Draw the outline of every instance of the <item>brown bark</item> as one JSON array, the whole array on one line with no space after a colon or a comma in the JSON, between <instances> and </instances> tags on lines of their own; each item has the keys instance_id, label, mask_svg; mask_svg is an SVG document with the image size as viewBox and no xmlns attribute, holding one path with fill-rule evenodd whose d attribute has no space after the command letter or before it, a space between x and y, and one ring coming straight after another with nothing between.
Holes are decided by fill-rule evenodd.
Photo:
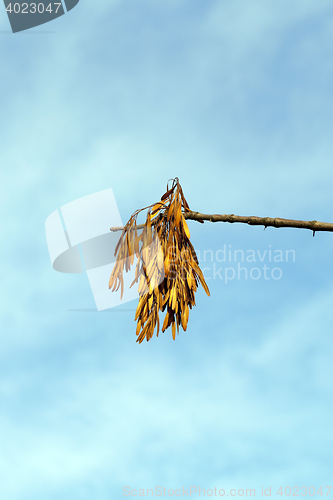
<instances>
[{"instance_id":1,"label":"brown bark","mask_svg":"<svg viewBox=\"0 0 333 500\"><path fill-rule=\"evenodd\" d=\"M269 227L276 227L274 228L286 227L306 229L312 230L314 235L316 231L326 231L333 232L333 223L321 222L315 220L311 221L294 220L290 219L277 218L250 216L240 216L232 214L203 214L198 212L190 211L183 214L185 219L194 220L204 220L212 222L244 223L251 225L262 225L264 228ZM111 227L110 230L115 231L122 230L124 227ZM137 228L141 228L145 225L137 225Z\"/></svg>"}]
</instances>

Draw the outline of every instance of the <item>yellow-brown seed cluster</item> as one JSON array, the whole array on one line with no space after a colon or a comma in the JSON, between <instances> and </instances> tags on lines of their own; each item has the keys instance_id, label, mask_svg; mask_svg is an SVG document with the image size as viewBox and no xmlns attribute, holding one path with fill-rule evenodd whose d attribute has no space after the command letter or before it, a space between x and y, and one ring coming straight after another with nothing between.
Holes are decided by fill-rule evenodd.
<instances>
[{"instance_id":1,"label":"yellow-brown seed cluster","mask_svg":"<svg viewBox=\"0 0 333 500\"><path fill-rule=\"evenodd\" d=\"M124 291L123 270L129 270L134 261L134 254L138 259L135 274L131 287L139 281L139 302L136 312L137 327L136 332L137 342L141 343L145 337L148 342L152 337L157 324L157 337L160 329L159 312L167 310L162 327L162 332L172 325L172 336L175 341L176 329L178 334L180 325L186 331L189 315L189 311L195 303L195 292L200 281L208 296L210 293L199 265L195 251L190 241L190 233L182 211L190 211L177 177L171 186L158 203L137 211L132 215L124 228L115 250L116 262L109 281L109 288L116 292L121 285L121 299ZM137 226L136 219L139 213L148 208L147 218L143 227ZM141 235L137 233L142 229Z\"/></svg>"}]
</instances>

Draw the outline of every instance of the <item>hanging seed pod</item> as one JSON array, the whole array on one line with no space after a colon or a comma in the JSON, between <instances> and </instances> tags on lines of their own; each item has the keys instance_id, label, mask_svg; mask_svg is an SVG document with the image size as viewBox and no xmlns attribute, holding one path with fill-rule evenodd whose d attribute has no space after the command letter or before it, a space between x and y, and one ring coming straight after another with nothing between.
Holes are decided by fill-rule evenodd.
<instances>
[{"instance_id":1,"label":"hanging seed pod","mask_svg":"<svg viewBox=\"0 0 333 500\"><path fill-rule=\"evenodd\" d=\"M195 294L199 281L209 297L210 293L199 265L195 251L190 241L190 232L183 214L190 210L177 177L175 178L170 189L161 197L161 201L137 211L133 214L125 226L119 240L114 253L117 259L109 281L109 288L116 292L121 286L121 299L124 290L123 270L129 270L134 261L134 253L138 260L135 272L135 278L130 286L138 282L139 303L135 314L137 342L141 343L145 339L149 341L155 330L158 337L160 327L159 312L167 310L162 326L162 333L171 325L173 340L179 332L179 325L186 331L189 317L189 311L195 304ZM138 215L141 211L148 209L146 221L140 234L136 221Z\"/></svg>"}]
</instances>

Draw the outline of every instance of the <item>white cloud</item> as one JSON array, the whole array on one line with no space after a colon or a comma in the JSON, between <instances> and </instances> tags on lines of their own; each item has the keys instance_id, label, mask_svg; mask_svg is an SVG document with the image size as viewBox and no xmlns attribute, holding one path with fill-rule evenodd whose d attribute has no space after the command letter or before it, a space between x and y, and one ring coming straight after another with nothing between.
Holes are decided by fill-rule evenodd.
<instances>
[{"instance_id":1,"label":"white cloud","mask_svg":"<svg viewBox=\"0 0 333 500\"><path fill-rule=\"evenodd\" d=\"M83 351L79 342L71 359L72 370L51 378L45 365L26 381L22 376L15 389L18 403L36 387L38 399L34 397L27 417L19 416L24 407L18 405L14 419L2 418L1 454L8 471L1 484L1 492L9 498L20 498L23 493L64 490L79 482L91 482L97 473L107 481L112 469L112 482L116 484L152 484L168 478L176 484L194 480L198 465L208 452L207 445L212 444L209 455L222 472L223 480L232 487L243 484L243 473L227 473L229 467L246 468L248 461L252 463L251 474L244 474L254 482L260 472L269 480L277 481L276 466L278 461L281 480L286 480L291 471L302 478L310 459L302 458L303 453L316 453L318 443L323 443L323 454L331 444L330 423L331 408L329 395L332 391L330 361L333 346L327 334L332 315L325 316L333 300L333 290L328 290L305 307L294 312L291 306L280 322L268 328L265 337L255 346L234 344L217 349L209 348L198 351L191 367L184 369L182 359L174 358L170 349L167 356L160 348L161 339L155 339L152 349L132 348L126 357L119 351L114 351L107 367L102 367L99 349ZM206 473L199 478L201 483L219 475ZM320 473L317 458L312 475L312 482ZM164 472L154 467L147 471L149 461L159 463ZM48 380L49 390L45 391L40 376ZM269 451L270 458L262 470L262 461ZM313 421L320 422L320 428L314 429ZM14 391L7 386L4 394ZM41 478L36 487L35 476Z\"/></svg>"}]
</instances>

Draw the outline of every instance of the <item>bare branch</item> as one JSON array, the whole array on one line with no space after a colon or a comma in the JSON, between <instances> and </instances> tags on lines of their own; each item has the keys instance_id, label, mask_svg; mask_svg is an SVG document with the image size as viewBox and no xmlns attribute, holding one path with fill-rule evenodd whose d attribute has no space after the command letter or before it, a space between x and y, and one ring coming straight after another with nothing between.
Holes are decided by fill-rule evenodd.
<instances>
[{"instance_id":1,"label":"bare branch","mask_svg":"<svg viewBox=\"0 0 333 500\"><path fill-rule=\"evenodd\" d=\"M240 216L232 214L203 214L198 212L190 211L183 214L185 219L194 220L204 220L212 222L244 223L251 225L260 225L265 227L276 227L274 228L287 227L313 230L313 236L316 231L326 231L333 232L333 223L321 222L315 220L311 221L294 220L290 219L277 218L250 216ZM110 230L115 231L123 230L123 227L111 227ZM143 228L145 224L137 225L137 229ZM153 220L151 224L155 224Z\"/></svg>"}]
</instances>

